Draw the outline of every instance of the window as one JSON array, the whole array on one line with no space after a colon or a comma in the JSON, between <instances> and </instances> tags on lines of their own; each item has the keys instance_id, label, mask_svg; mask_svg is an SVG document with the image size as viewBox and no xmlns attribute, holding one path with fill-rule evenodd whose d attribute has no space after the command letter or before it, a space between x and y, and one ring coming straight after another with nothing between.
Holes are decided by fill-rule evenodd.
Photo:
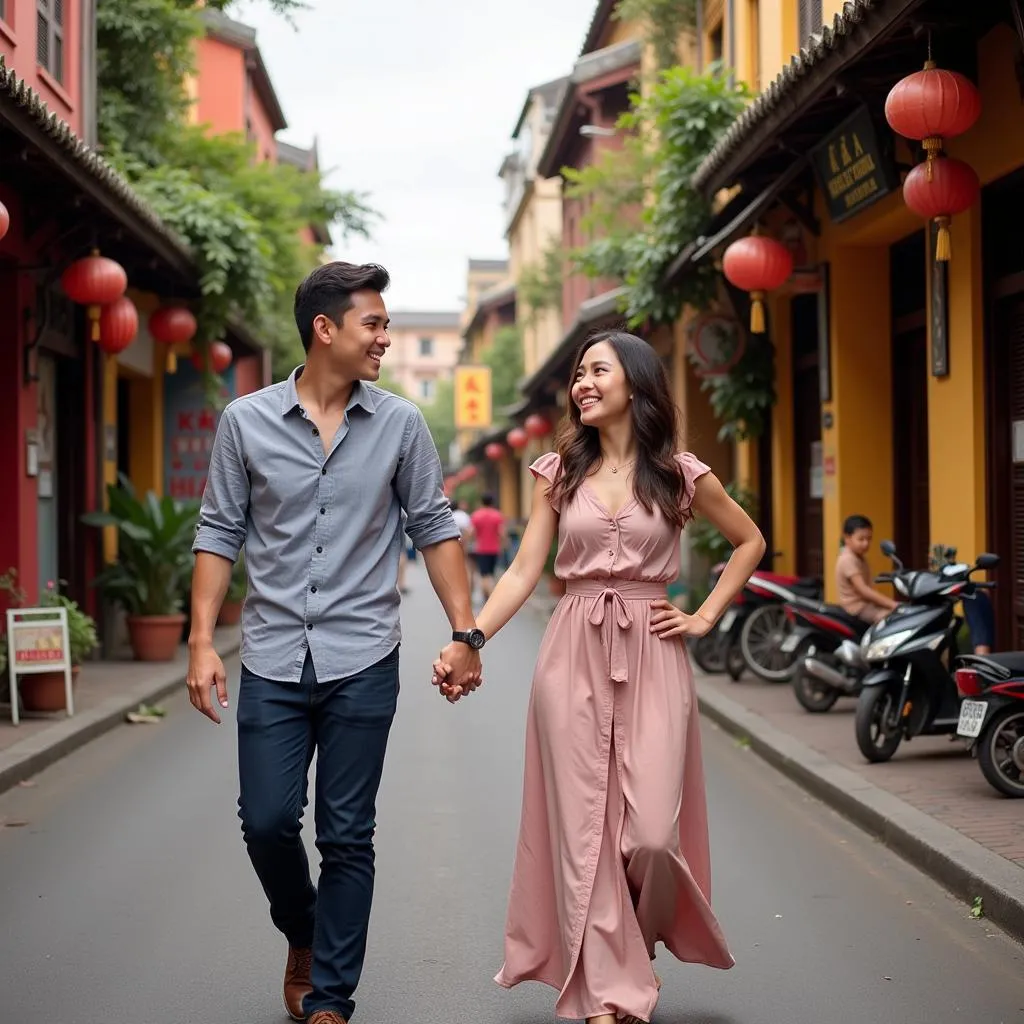
<instances>
[{"instance_id":1,"label":"window","mask_svg":"<svg viewBox=\"0 0 1024 1024\"><path fill-rule=\"evenodd\" d=\"M798 21L799 47L805 46L810 36L821 31L824 25L822 0L798 0Z\"/></svg>"},{"instance_id":2,"label":"window","mask_svg":"<svg viewBox=\"0 0 1024 1024\"><path fill-rule=\"evenodd\" d=\"M419 381L420 400L427 402L433 401L435 394L435 381L427 379Z\"/></svg>"},{"instance_id":3,"label":"window","mask_svg":"<svg viewBox=\"0 0 1024 1024\"><path fill-rule=\"evenodd\" d=\"M62 84L64 68L63 53L64 0L37 0L37 64L48 72L57 82Z\"/></svg>"},{"instance_id":4,"label":"window","mask_svg":"<svg viewBox=\"0 0 1024 1024\"><path fill-rule=\"evenodd\" d=\"M722 61L724 50L724 22L720 21L716 27L709 34L709 55L710 62Z\"/></svg>"},{"instance_id":5,"label":"window","mask_svg":"<svg viewBox=\"0 0 1024 1024\"><path fill-rule=\"evenodd\" d=\"M434 350L434 342L432 337L421 337L419 340L419 355L422 357L432 357Z\"/></svg>"}]
</instances>

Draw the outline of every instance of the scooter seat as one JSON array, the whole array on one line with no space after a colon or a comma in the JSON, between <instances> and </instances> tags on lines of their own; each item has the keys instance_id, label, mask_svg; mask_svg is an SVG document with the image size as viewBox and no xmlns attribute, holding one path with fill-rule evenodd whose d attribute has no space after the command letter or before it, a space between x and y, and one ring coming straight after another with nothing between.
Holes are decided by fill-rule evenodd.
<instances>
[{"instance_id":1,"label":"scooter seat","mask_svg":"<svg viewBox=\"0 0 1024 1024\"><path fill-rule=\"evenodd\" d=\"M857 638L861 638L867 630L871 624L863 619L851 615L838 605L826 604L824 607L827 613L850 627Z\"/></svg>"},{"instance_id":2,"label":"scooter seat","mask_svg":"<svg viewBox=\"0 0 1024 1024\"><path fill-rule=\"evenodd\" d=\"M1004 668L1015 675L1024 675L1024 652L1001 652L1003 653L988 654L981 656L976 656L979 660L983 660L991 662Z\"/></svg>"},{"instance_id":3,"label":"scooter seat","mask_svg":"<svg viewBox=\"0 0 1024 1024\"><path fill-rule=\"evenodd\" d=\"M819 578L813 577L800 577L792 585L793 592L804 596L814 597L819 596L822 592L822 582Z\"/></svg>"}]
</instances>

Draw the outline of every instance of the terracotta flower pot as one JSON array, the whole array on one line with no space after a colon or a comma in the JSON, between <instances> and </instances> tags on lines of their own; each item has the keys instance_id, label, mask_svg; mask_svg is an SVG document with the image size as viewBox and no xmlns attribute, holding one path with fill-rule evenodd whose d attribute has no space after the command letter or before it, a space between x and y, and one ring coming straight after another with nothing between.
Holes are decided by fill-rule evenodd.
<instances>
[{"instance_id":1,"label":"terracotta flower pot","mask_svg":"<svg viewBox=\"0 0 1024 1024\"><path fill-rule=\"evenodd\" d=\"M58 671L19 676L18 687L22 705L25 711L40 712L53 712L66 710L64 672ZM79 666L72 666L72 687L76 686L79 673Z\"/></svg>"},{"instance_id":2,"label":"terracotta flower pot","mask_svg":"<svg viewBox=\"0 0 1024 1024\"><path fill-rule=\"evenodd\" d=\"M222 605L220 613L218 617L217 624L221 626L233 626L239 624L241 618L243 606L243 602L239 601L225 600Z\"/></svg>"},{"instance_id":3,"label":"terracotta flower pot","mask_svg":"<svg viewBox=\"0 0 1024 1024\"><path fill-rule=\"evenodd\" d=\"M126 620L131 644L136 660L151 662L168 661L173 659L181 641L182 629L186 618L184 614L161 616L128 616Z\"/></svg>"}]
</instances>

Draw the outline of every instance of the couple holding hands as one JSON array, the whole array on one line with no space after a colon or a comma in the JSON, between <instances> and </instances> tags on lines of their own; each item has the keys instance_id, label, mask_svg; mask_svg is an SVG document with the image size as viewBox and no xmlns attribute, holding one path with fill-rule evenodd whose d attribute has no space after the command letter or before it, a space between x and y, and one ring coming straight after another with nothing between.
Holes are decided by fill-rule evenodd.
<instances>
[{"instance_id":1,"label":"couple holding hands","mask_svg":"<svg viewBox=\"0 0 1024 1024\"><path fill-rule=\"evenodd\" d=\"M662 986L651 965L659 941L679 960L728 969L734 962L710 905L710 858L697 706L684 640L708 632L759 563L765 547L760 532L704 464L678 448L679 418L660 359L644 340L619 331L595 334L579 349L568 384L569 408L554 450L529 467L536 481L529 522L516 557L474 617L458 529L443 493L441 465L418 407L374 385L390 342L383 293L390 277L378 266L332 263L315 269L296 291L295 316L307 359L286 381L233 401L220 418L196 537L188 684L191 703L216 723L229 702L226 675L211 638L233 563L244 547L250 583L244 615L237 713L241 820L246 848L269 902L271 919L288 941L283 996L289 1016L315 1024L348 1024L364 959L374 880L373 840L376 796L399 689L399 595L395 584L404 530L420 552L453 634L432 667L432 683L453 704L481 685L480 650L531 597L557 536L556 574L566 586L541 643L528 709L523 804L498 985L538 980L557 990L556 1016L596 1024L650 1021ZM678 574L681 530L695 514L704 515L733 543L733 553L713 592L692 616L669 603L665 588ZM314 888L299 830L313 753L317 754L315 820L321 874Z\"/></svg>"}]
</instances>

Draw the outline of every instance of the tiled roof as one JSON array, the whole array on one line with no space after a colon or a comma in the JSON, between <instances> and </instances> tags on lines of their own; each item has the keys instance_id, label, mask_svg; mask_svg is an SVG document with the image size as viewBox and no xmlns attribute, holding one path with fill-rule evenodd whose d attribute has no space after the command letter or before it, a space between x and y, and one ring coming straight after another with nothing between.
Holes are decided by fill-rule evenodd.
<instances>
[{"instance_id":1,"label":"tiled roof","mask_svg":"<svg viewBox=\"0 0 1024 1024\"><path fill-rule=\"evenodd\" d=\"M855 36L860 35L865 21L876 12L892 15L891 22L922 0L848 0L830 25L810 37L805 47L794 56L770 86L763 90L722 136L694 174L692 184L696 189L704 191L713 177L764 124L772 114L783 109L795 112L807 97L801 94L810 91L807 80L814 70L833 64L836 71L842 66Z\"/></svg>"},{"instance_id":2,"label":"tiled roof","mask_svg":"<svg viewBox=\"0 0 1024 1024\"><path fill-rule=\"evenodd\" d=\"M127 181L100 156L77 136L68 124L55 113L50 112L42 98L7 66L4 57L0 54L0 119L3 115L3 103L9 102L29 118L35 127L49 138L53 145L96 182L107 195L153 230L187 262L192 265L193 257L185 242L160 219L155 212L132 188Z\"/></svg>"},{"instance_id":3,"label":"tiled roof","mask_svg":"<svg viewBox=\"0 0 1024 1024\"><path fill-rule=\"evenodd\" d=\"M585 55L595 49L599 41L601 34L608 22L613 16L617 5L616 0L598 0L597 6L589 25L581 51L581 56Z\"/></svg>"}]
</instances>

